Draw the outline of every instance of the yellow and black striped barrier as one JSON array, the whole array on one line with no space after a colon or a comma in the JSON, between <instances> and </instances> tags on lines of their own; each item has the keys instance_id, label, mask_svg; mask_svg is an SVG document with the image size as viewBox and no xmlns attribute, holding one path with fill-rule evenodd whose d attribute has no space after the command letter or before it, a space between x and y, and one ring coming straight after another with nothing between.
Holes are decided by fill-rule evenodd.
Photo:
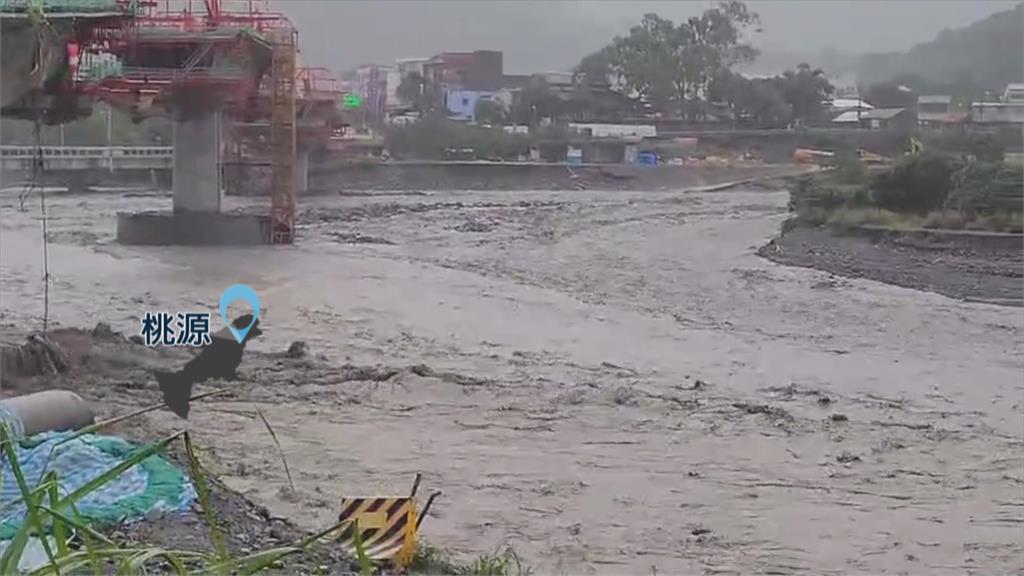
<instances>
[{"instance_id":1,"label":"yellow and black striped barrier","mask_svg":"<svg viewBox=\"0 0 1024 576\"><path fill-rule=\"evenodd\" d=\"M421 477L418 473L411 492L408 497L381 497L347 498L342 500L338 523L349 522L341 531L338 540L342 547L354 557L358 556L359 549L371 560L392 562L401 569L409 567L415 553L418 529L430 506L440 492L436 492L429 497L421 514L417 513L415 496Z\"/></svg>"}]
</instances>

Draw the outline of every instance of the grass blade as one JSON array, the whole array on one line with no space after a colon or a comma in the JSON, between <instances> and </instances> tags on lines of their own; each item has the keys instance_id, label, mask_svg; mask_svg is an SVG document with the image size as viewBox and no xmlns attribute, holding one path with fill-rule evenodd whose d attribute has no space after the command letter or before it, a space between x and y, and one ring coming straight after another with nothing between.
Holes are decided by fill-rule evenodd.
<instances>
[{"instance_id":1,"label":"grass blade","mask_svg":"<svg viewBox=\"0 0 1024 576\"><path fill-rule=\"evenodd\" d=\"M366 553L360 529L357 521L354 526L353 535L357 557L360 567L360 572L361 576L373 576L373 568L372 563Z\"/></svg>"},{"instance_id":2,"label":"grass blade","mask_svg":"<svg viewBox=\"0 0 1024 576\"><path fill-rule=\"evenodd\" d=\"M161 557L164 553L174 558L168 563L184 568L184 559L208 561L209 555L196 552L177 550L134 548L135 549L106 548L91 554L79 550L57 560L57 569L66 572L77 573L80 569L94 562L108 562L120 564L130 559L154 551L158 552L152 557ZM50 576L58 573L50 566L45 566L32 572L32 576Z\"/></svg>"},{"instance_id":3,"label":"grass blade","mask_svg":"<svg viewBox=\"0 0 1024 576\"><path fill-rule=\"evenodd\" d=\"M53 516L53 532L56 543L58 556L65 556L70 553L67 544L69 537L66 524ZM47 473L46 478L49 485L47 492L51 506L55 506L59 500L59 492L56 472L51 470ZM48 509L40 507L44 512Z\"/></svg>"},{"instance_id":4,"label":"grass blade","mask_svg":"<svg viewBox=\"0 0 1024 576\"><path fill-rule=\"evenodd\" d=\"M120 573L126 576L130 576L134 574L145 573L145 564L155 559L162 559L168 563L175 574L184 575L186 572L184 565L180 558L174 552L159 548L140 550L135 554L122 560Z\"/></svg>"},{"instance_id":5,"label":"grass blade","mask_svg":"<svg viewBox=\"0 0 1024 576\"><path fill-rule=\"evenodd\" d=\"M129 413L113 417L103 421L87 426L76 431L74 435L64 439L59 444L72 440L86 434L94 433L119 423L159 409L164 407L165 403L161 403L142 408ZM225 394L231 391L230 387L195 395L190 398L190 402Z\"/></svg>"},{"instance_id":6,"label":"grass blade","mask_svg":"<svg viewBox=\"0 0 1024 576\"><path fill-rule=\"evenodd\" d=\"M295 489L291 474L284 453L277 436L274 430L262 411L254 404L253 405L254 409L271 436L278 450L289 484L290 490L294 493Z\"/></svg>"},{"instance_id":7,"label":"grass blade","mask_svg":"<svg viewBox=\"0 0 1024 576\"><path fill-rule=\"evenodd\" d=\"M18 572L18 567L21 561L21 557L28 542L31 525L26 519L21 525L15 535L11 540L0 559L0 574L14 574ZM42 495L30 496L30 498L42 500Z\"/></svg>"},{"instance_id":8,"label":"grass blade","mask_svg":"<svg viewBox=\"0 0 1024 576\"><path fill-rule=\"evenodd\" d=\"M42 493L34 496L26 481L15 451L13 442L6 424L0 424L0 440L4 454L9 462L23 500L26 506L26 514L21 527L25 529L25 537L20 550L14 550L14 541L3 556L0 568L10 568L9 562L14 559L13 569L17 570L21 555L28 540L28 532L34 525L41 544L51 565L55 565L55 557L47 539L38 509L43 497ZM12 550L18 553L15 555L8 555ZM7 570L0 573L8 574Z\"/></svg>"},{"instance_id":9,"label":"grass blade","mask_svg":"<svg viewBox=\"0 0 1024 576\"><path fill-rule=\"evenodd\" d=\"M71 517L65 520L70 524L78 529L84 543L86 553L89 559L93 572L93 576L103 576L102 568L102 564L97 554L97 550L93 544L93 534L97 535L101 541L108 543L108 546L117 547L115 543L111 541L104 536L87 525L79 511L77 506L71 504ZM48 512L55 516L60 516L52 510Z\"/></svg>"},{"instance_id":10,"label":"grass blade","mask_svg":"<svg viewBox=\"0 0 1024 576\"><path fill-rule=\"evenodd\" d=\"M217 554L218 561L222 563L227 562L229 558L224 542L223 536L217 526L209 500L209 492L204 473L196 455L189 433L185 430L183 437L185 448L196 489L197 494L204 519L210 529L211 539Z\"/></svg>"},{"instance_id":11,"label":"grass blade","mask_svg":"<svg viewBox=\"0 0 1024 576\"><path fill-rule=\"evenodd\" d=\"M82 551L69 553L66 557L59 558L54 566L45 566L32 572L33 576L44 576L58 575L62 571L73 573L95 561L108 561L117 562L135 552L137 550L123 550L119 548L107 548L91 553Z\"/></svg>"},{"instance_id":12,"label":"grass blade","mask_svg":"<svg viewBox=\"0 0 1024 576\"><path fill-rule=\"evenodd\" d=\"M45 505L41 505L40 509L53 516L55 520L58 520L72 527L76 530L82 533L82 535L99 540L109 546L117 548L117 544L98 531L89 526L84 520L79 517L75 518L67 516Z\"/></svg>"}]
</instances>

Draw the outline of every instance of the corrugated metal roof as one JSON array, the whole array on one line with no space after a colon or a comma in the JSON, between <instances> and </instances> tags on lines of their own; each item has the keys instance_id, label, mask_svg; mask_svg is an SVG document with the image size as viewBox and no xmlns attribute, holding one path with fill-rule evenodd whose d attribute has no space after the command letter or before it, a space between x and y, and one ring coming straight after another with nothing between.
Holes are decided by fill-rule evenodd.
<instances>
[{"instance_id":1,"label":"corrugated metal roof","mask_svg":"<svg viewBox=\"0 0 1024 576\"><path fill-rule=\"evenodd\" d=\"M879 108L862 112L861 117L863 119L890 119L905 111L905 108Z\"/></svg>"},{"instance_id":2,"label":"corrugated metal roof","mask_svg":"<svg viewBox=\"0 0 1024 576\"><path fill-rule=\"evenodd\" d=\"M828 104L834 109L845 109L852 108L871 109L875 108L870 104L862 99L852 98L835 98Z\"/></svg>"},{"instance_id":3,"label":"corrugated metal roof","mask_svg":"<svg viewBox=\"0 0 1024 576\"><path fill-rule=\"evenodd\" d=\"M861 112L861 116L858 116L858 110L849 110L839 115L832 120L833 123L855 123L859 122L860 117L861 117L868 112L866 111Z\"/></svg>"}]
</instances>

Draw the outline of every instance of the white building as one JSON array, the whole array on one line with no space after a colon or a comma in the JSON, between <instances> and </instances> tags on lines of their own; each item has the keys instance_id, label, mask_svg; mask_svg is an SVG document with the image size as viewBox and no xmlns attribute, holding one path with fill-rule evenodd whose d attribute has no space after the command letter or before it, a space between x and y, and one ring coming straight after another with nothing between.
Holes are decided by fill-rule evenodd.
<instances>
[{"instance_id":1,"label":"white building","mask_svg":"<svg viewBox=\"0 0 1024 576\"><path fill-rule=\"evenodd\" d=\"M1009 84L1006 89L1003 96L1003 102L1012 103L1024 102L1024 84Z\"/></svg>"},{"instance_id":2,"label":"white building","mask_svg":"<svg viewBox=\"0 0 1024 576\"><path fill-rule=\"evenodd\" d=\"M422 76L424 73L424 65L432 58L428 57L414 57L410 58L397 59L395 62L395 67L400 77L403 78L409 74L414 72Z\"/></svg>"},{"instance_id":3,"label":"white building","mask_svg":"<svg viewBox=\"0 0 1024 576\"><path fill-rule=\"evenodd\" d=\"M923 126L943 124L950 122L952 98L946 95L922 95L918 97L917 108L917 115L919 124Z\"/></svg>"},{"instance_id":4,"label":"white building","mask_svg":"<svg viewBox=\"0 0 1024 576\"><path fill-rule=\"evenodd\" d=\"M1009 84L1006 89L1000 101L972 102L970 115L972 123L984 125L1015 124L1024 124L1024 84Z\"/></svg>"},{"instance_id":5,"label":"white building","mask_svg":"<svg viewBox=\"0 0 1024 576\"><path fill-rule=\"evenodd\" d=\"M851 127L859 127L862 114L875 108L874 106L859 98L835 98L824 103L832 118L832 123L838 125L845 125Z\"/></svg>"}]
</instances>

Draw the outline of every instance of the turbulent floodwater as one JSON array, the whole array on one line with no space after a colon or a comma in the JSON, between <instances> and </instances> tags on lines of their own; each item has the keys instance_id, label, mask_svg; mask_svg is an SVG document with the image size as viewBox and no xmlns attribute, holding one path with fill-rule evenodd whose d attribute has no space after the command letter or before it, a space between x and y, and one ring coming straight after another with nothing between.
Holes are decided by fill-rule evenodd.
<instances>
[{"instance_id":1,"label":"turbulent floodwater","mask_svg":"<svg viewBox=\"0 0 1024 576\"><path fill-rule=\"evenodd\" d=\"M774 264L754 255L785 217L785 191L736 190L717 192L460 192L304 199L299 244L289 247L234 248L124 247L112 243L115 211L170 207L165 196L50 196L51 319L63 325L91 325L101 320L134 334L145 310L215 310L222 289L239 281L255 287L264 303L264 336L255 351L280 351L299 338L334 363L422 364L471 378L412 377L340 391L296 373L285 374L289 388L262 406L277 428L295 478L297 497L278 497L285 478L258 422L198 408L189 422L221 462L228 484L311 529L332 522L340 496L405 491L416 471L425 473L424 488L445 491L423 526L428 540L466 555L490 552L507 542L543 573L691 573L705 571L844 573L986 573L1020 571L1024 522L1024 366L1022 309L959 302L937 295ZM0 302L5 323L37 325L42 311L42 253L37 203L23 214L8 190L0 210Z\"/></svg>"}]
</instances>

